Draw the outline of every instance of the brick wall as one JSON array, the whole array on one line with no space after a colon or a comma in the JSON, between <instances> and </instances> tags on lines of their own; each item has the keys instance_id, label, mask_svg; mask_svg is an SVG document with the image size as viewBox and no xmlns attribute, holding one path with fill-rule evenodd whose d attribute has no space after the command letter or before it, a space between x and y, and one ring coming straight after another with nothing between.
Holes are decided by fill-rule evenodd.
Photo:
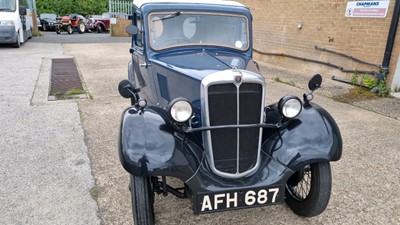
<instances>
[{"instance_id":1,"label":"brick wall","mask_svg":"<svg viewBox=\"0 0 400 225\"><path fill-rule=\"evenodd\" d=\"M348 0L306 0L302 1L286 0L237 0L250 8L253 15L253 34L254 47L257 51L272 53L282 53L290 55L328 62L350 70L370 70L379 71L378 67L361 64L343 57L315 49L316 46L346 54L370 63L381 65L382 63L394 6L396 0L390 0L389 8L386 18L350 18L344 17ZM271 64L307 73L320 73L326 77L337 76L348 79L353 75L330 67L281 56L273 56L261 54L255 52L254 57L258 60ZM398 30L390 64L389 85L393 76L399 55L400 49L400 32ZM302 29L296 28L300 22L304 25Z\"/></svg>"}]
</instances>

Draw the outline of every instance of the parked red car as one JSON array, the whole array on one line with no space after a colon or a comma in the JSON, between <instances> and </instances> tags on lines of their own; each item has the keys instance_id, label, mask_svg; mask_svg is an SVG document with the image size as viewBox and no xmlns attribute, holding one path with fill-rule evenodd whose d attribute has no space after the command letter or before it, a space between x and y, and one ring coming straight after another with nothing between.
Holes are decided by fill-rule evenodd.
<instances>
[{"instance_id":1,"label":"parked red car","mask_svg":"<svg viewBox=\"0 0 400 225\"><path fill-rule=\"evenodd\" d=\"M104 31L108 31L110 28L110 18L105 17L97 15L92 15L94 16L89 17L88 22L87 20L86 26L89 32L95 31L99 33L101 33Z\"/></svg>"}]
</instances>

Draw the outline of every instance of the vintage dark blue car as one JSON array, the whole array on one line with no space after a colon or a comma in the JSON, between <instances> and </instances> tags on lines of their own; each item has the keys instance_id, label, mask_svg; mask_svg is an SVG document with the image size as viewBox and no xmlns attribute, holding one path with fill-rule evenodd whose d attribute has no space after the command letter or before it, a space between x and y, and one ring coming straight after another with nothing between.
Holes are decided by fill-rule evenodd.
<instances>
[{"instance_id":1,"label":"vintage dark blue car","mask_svg":"<svg viewBox=\"0 0 400 225\"><path fill-rule=\"evenodd\" d=\"M198 1L134 0L133 5L132 25L127 27L127 32L132 34L131 61L128 67L128 79L120 82L119 89L121 96L131 99L131 106L123 112L120 130L119 155L122 166L131 176L130 186L134 224L154 224L155 220L153 205L155 193L166 195L170 193L180 198L189 198L195 214L262 206L286 202L293 212L301 216L310 217L318 215L324 211L329 202L332 182L330 162L341 159L342 149L342 138L338 127L331 115L321 107L312 103L313 91L320 87L322 80L321 75L314 75L309 82L310 92L304 94L303 99L290 95L284 96L276 103L265 105L265 80L257 65L252 59L252 15L248 8L236 2L203 0ZM183 187L172 187L167 182L167 177L180 178Z\"/></svg>"}]
</instances>

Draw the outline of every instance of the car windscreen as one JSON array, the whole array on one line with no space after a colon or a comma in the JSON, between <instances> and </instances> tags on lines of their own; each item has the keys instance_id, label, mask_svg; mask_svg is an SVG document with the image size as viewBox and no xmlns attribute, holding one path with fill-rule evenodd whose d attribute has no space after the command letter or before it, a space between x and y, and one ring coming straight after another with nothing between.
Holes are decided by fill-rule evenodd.
<instances>
[{"instance_id":1,"label":"car windscreen","mask_svg":"<svg viewBox=\"0 0 400 225\"><path fill-rule=\"evenodd\" d=\"M40 14L40 18L43 19L51 19L55 20L57 16L54 14Z\"/></svg>"},{"instance_id":2,"label":"car windscreen","mask_svg":"<svg viewBox=\"0 0 400 225\"><path fill-rule=\"evenodd\" d=\"M14 0L0 0L0 11L10 11L8 12L15 11L16 9L16 1Z\"/></svg>"},{"instance_id":3,"label":"car windscreen","mask_svg":"<svg viewBox=\"0 0 400 225\"><path fill-rule=\"evenodd\" d=\"M236 49L243 51L247 50L249 47L249 34L248 21L247 17L241 15L233 14L190 12L154 12L150 14L148 18L150 45L153 50L161 50L167 48L181 46L218 46Z\"/></svg>"}]
</instances>

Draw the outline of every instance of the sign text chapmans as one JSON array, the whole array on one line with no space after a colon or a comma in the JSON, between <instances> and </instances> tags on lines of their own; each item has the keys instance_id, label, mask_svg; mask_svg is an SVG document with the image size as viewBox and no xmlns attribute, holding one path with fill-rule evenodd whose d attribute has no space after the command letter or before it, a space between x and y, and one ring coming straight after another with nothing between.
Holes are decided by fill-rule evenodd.
<instances>
[{"instance_id":1,"label":"sign text chapmans","mask_svg":"<svg viewBox=\"0 0 400 225\"><path fill-rule=\"evenodd\" d=\"M389 0L385 1L356 1L348 2L347 5L345 16L348 17L360 17L381 18L385 18L388 10L389 4Z\"/></svg>"}]
</instances>

